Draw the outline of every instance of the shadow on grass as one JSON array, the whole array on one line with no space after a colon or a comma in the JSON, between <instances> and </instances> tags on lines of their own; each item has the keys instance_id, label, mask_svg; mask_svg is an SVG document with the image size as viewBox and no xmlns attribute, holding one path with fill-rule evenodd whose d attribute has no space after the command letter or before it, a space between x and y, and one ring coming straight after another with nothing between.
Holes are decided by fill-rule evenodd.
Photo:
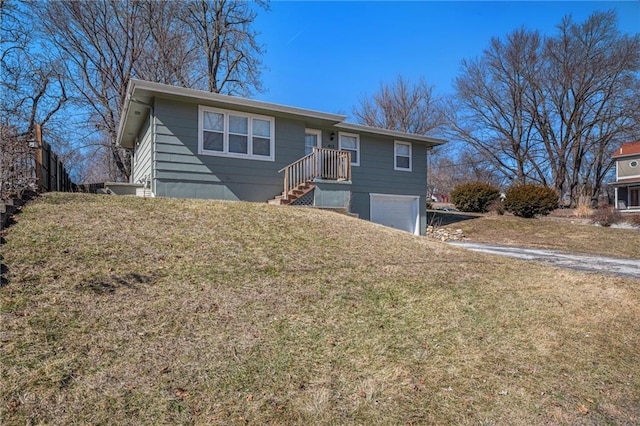
<instances>
[{"instance_id":1,"label":"shadow on grass","mask_svg":"<svg viewBox=\"0 0 640 426\"><path fill-rule=\"evenodd\" d=\"M477 219L484 215L472 213L452 212L437 211L432 210L427 210L427 224L435 226L447 226L468 220Z\"/></svg>"},{"instance_id":2,"label":"shadow on grass","mask_svg":"<svg viewBox=\"0 0 640 426\"><path fill-rule=\"evenodd\" d=\"M3 257L0 253L0 288L2 288L9 284L9 281L7 277L9 270L7 266L3 263L2 264L3 258ZM6 241L4 237L0 235L0 245L4 245Z\"/></svg>"},{"instance_id":3,"label":"shadow on grass","mask_svg":"<svg viewBox=\"0 0 640 426\"><path fill-rule=\"evenodd\" d=\"M106 277L96 277L84 281L75 287L79 290L87 290L99 295L114 294L118 289L125 288L135 290L142 284L144 285L148 285L153 283L156 277L149 275L142 275L134 273L130 273L123 276L118 275L114 275Z\"/></svg>"},{"instance_id":4,"label":"shadow on grass","mask_svg":"<svg viewBox=\"0 0 640 426\"><path fill-rule=\"evenodd\" d=\"M0 264L0 288L2 288L9 284L9 281L7 277L8 273L8 267L4 264Z\"/></svg>"}]
</instances>

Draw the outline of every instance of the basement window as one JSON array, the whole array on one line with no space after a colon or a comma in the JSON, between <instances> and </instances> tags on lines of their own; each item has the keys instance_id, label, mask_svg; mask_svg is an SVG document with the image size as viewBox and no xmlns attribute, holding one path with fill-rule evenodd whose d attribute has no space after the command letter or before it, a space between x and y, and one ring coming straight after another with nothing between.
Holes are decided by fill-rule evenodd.
<instances>
[{"instance_id":1,"label":"basement window","mask_svg":"<svg viewBox=\"0 0 640 426\"><path fill-rule=\"evenodd\" d=\"M275 161L274 117L264 116L200 106L199 111L199 136L198 144L199 154L206 155L230 157L257 160Z\"/></svg>"}]
</instances>

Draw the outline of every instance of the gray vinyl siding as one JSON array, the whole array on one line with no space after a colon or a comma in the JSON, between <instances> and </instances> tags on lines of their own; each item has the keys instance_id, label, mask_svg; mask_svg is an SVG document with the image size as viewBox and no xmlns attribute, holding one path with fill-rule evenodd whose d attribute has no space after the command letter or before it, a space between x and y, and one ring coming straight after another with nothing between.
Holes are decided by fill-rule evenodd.
<instances>
[{"instance_id":1,"label":"gray vinyl siding","mask_svg":"<svg viewBox=\"0 0 640 426\"><path fill-rule=\"evenodd\" d=\"M304 121L275 115L275 162L198 154L198 104L156 97L154 108L155 119L154 172L153 186L156 196L188 198L206 198L263 202L281 193L283 188L283 176L279 170L304 156L304 140L305 128L322 130L322 147L337 149L339 130L331 127L319 127ZM412 142L412 172L394 170L394 140L390 137L378 137L360 134L360 166L352 166L351 211L366 219L370 219L370 193L420 196L421 234L426 230L426 146Z\"/></svg>"},{"instance_id":2,"label":"gray vinyl siding","mask_svg":"<svg viewBox=\"0 0 640 426\"><path fill-rule=\"evenodd\" d=\"M426 225L426 146L412 142L412 171L404 171L394 170L394 141L390 139L372 137L365 135L360 135L360 154L361 158L360 165L352 167L352 191L351 208L353 212L358 213L360 218L370 220L370 193L420 196L421 233L425 233Z\"/></svg>"},{"instance_id":3,"label":"gray vinyl siding","mask_svg":"<svg viewBox=\"0 0 640 426\"><path fill-rule=\"evenodd\" d=\"M156 196L194 198L210 198L264 202L283 191L283 175L277 171L304 156L304 136L305 122L275 116L275 161L267 161L203 155L198 155L198 104L179 102L161 98L156 100L155 108L156 124L156 155L155 162Z\"/></svg>"},{"instance_id":4,"label":"gray vinyl siding","mask_svg":"<svg viewBox=\"0 0 640 426\"><path fill-rule=\"evenodd\" d=\"M149 119L148 117L141 130L139 137L140 142L138 144L135 149L133 159L133 164L132 183L141 183L145 181L147 177L151 177L152 157L152 130Z\"/></svg>"},{"instance_id":5,"label":"gray vinyl siding","mask_svg":"<svg viewBox=\"0 0 640 426\"><path fill-rule=\"evenodd\" d=\"M634 160L640 163L640 156L636 157L627 157L623 159L618 159L616 163L618 179L622 179L640 176L640 164L633 169L630 164Z\"/></svg>"}]
</instances>

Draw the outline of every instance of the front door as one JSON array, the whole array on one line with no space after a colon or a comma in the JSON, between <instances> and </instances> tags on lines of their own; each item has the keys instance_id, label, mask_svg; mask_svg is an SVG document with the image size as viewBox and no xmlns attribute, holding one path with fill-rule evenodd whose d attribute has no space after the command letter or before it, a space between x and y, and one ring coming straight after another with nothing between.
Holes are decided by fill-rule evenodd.
<instances>
[{"instance_id":1,"label":"front door","mask_svg":"<svg viewBox=\"0 0 640 426\"><path fill-rule=\"evenodd\" d=\"M322 142L321 141L322 137L321 135L321 131L316 129L305 129L305 156L312 152L314 147L321 147Z\"/></svg>"}]
</instances>

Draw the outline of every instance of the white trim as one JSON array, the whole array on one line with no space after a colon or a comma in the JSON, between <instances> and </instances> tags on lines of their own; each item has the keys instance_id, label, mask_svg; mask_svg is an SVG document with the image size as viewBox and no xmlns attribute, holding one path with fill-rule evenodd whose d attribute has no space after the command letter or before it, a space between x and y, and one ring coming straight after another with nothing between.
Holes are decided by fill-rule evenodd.
<instances>
[{"instance_id":1,"label":"white trim","mask_svg":"<svg viewBox=\"0 0 640 426\"><path fill-rule=\"evenodd\" d=\"M640 174L635 175L623 176L622 176L621 180L631 179L640 178ZM618 176L616 176L616 181L619 181ZM634 183L636 182L632 182L630 183Z\"/></svg>"},{"instance_id":2,"label":"white trim","mask_svg":"<svg viewBox=\"0 0 640 426\"><path fill-rule=\"evenodd\" d=\"M370 222L373 215L373 198L398 198L413 199L415 203L414 207L416 215L414 229L412 233L415 235L420 235L420 222L421 218L420 211L420 196L406 195L389 194L377 193L370 193L370 207L369 216Z\"/></svg>"},{"instance_id":3,"label":"white trim","mask_svg":"<svg viewBox=\"0 0 640 426\"><path fill-rule=\"evenodd\" d=\"M399 171L411 172L412 170L412 143L402 141L394 140L394 159L393 157L394 165L394 170ZM397 153L396 149L398 145L404 145L409 147L409 167L407 168L402 168L397 166L397 158L400 157L406 157L404 156L399 156Z\"/></svg>"},{"instance_id":4,"label":"white trim","mask_svg":"<svg viewBox=\"0 0 640 426\"><path fill-rule=\"evenodd\" d=\"M339 150L342 150L342 136L350 137L354 137L356 140L356 154L357 160L355 163L352 158L351 165L354 166L359 166L360 164L361 157L360 142L360 137L359 135L354 133L338 132L338 146Z\"/></svg>"},{"instance_id":5,"label":"white trim","mask_svg":"<svg viewBox=\"0 0 640 426\"><path fill-rule=\"evenodd\" d=\"M426 143L433 146L443 144L447 142L446 140L420 135L386 129L367 126L358 124L348 123L343 121L334 125L336 128L354 132L371 134L374 135L383 135L405 140L409 140L413 142L419 142Z\"/></svg>"},{"instance_id":6,"label":"white trim","mask_svg":"<svg viewBox=\"0 0 640 426\"><path fill-rule=\"evenodd\" d=\"M199 105L198 110L198 155L226 157L252 160L269 161L275 161L275 121L274 117L266 116L231 110L222 109ZM204 149L203 142L204 123L203 120L204 112L213 112L223 115L223 151L214 151ZM247 154L239 153L229 152L229 115L246 118L247 120ZM270 155L268 156L253 154L253 119L268 121L270 125L270 135L269 139L270 145Z\"/></svg>"},{"instance_id":7,"label":"white trim","mask_svg":"<svg viewBox=\"0 0 640 426\"><path fill-rule=\"evenodd\" d=\"M305 138L307 134L308 135L315 135L317 136L318 146L320 149L322 146L322 131L318 129L309 128L305 128ZM305 146L305 151L306 149L306 144Z\"/></svg>"}]
</instances>

